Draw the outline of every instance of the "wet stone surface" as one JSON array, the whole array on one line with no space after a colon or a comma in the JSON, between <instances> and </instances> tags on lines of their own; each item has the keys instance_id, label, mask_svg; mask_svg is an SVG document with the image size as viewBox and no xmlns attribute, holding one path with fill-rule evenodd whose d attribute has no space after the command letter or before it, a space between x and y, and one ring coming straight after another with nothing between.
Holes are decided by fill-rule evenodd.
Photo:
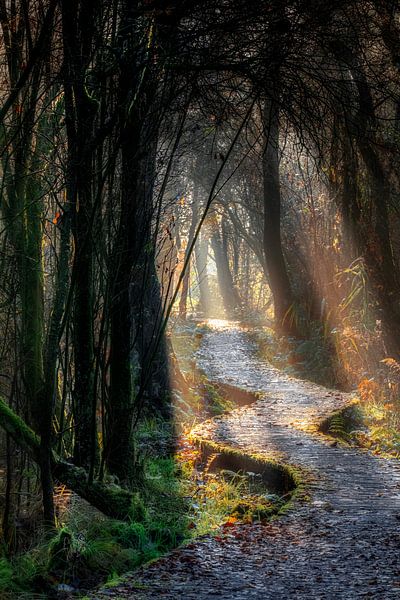
<instances>
[{"instance_id":1,"label":"wet stone surface","mask_svg":"<svg viewBox=\"0 0 400 600\"><path fill-rule=\"evenodd\" d=\"M400 598L400 465L395 461L388 461L355 449L332 445L322 436L307 432L308 427L348 402L349 396L289 377L259 360L245 333L239 327L219 325L205 335L198 359L199 364L211 380L262 393L260 399L255 403L201 424L195 432L197 437L215 441L250 452L279 455L285 462L305 469L312 474L308 499L297 500L286 514L266 525L257 524L237 526L216 537L206 537L173 552L164 558L129 575L116 587L93 594L92 599L119 598L184 600L221 599L335 599L370 598L381 600Z\"/></svg>"}]
</instances>

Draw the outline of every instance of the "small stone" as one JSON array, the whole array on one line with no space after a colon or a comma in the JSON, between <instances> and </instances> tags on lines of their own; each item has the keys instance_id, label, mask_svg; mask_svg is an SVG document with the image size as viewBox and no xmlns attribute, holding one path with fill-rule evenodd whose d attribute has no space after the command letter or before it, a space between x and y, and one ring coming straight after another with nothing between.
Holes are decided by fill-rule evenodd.
<instances>
[{"instance_id":1,"label":"small stone","mask_svg":"<svg viewBox=\"0 0 400 600\"><path fill-rule=\"evenodd\" d=\"M63 583L59 584L56 587L57 592L70 593L72 593L76 591L74 587L70 585Z\"/></svg>"}]
</instances>

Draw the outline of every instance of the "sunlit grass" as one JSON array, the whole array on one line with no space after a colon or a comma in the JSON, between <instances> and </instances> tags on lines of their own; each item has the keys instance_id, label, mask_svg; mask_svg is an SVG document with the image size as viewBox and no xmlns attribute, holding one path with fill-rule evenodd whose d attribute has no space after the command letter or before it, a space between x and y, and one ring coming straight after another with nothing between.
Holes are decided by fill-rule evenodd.
<instances>
[{"instance_id":1,"label":"sunlit grass","mask_svg":"<svg viewBox=\"0 0 400 600\"><path fill-rule=\"evenodd\" d=\"M199 448L184 439L182 445L178 453L177 458L181 465L183 486L185 493L190 500L189 511L192 519L191 524L192 535L196 536L219 532L221 527L232 526L236 523L250 523L256 520L262 520L270 518L272 514L276 514L284 503L283 499L267 490L257 473L237 472L222 469L216 472L210 471L210 466L215 455L211 455L206 464L201 464L201 452Z\"/></svg>"},{"instance_id":2,"label":"sunlit grass","mask_svg":"<svg viewBox=\"0 0 400 600\"><path fill-rule=\"evenodd\" d=\"M384 380L378 383L372 380L362 380L359 385L359 393L362 403L366 431L358 436L358 441L365 447L378 454L387 454L396 458L400 458L400 402L398 384L389 379Z\"/></svg>"}]
</instances>

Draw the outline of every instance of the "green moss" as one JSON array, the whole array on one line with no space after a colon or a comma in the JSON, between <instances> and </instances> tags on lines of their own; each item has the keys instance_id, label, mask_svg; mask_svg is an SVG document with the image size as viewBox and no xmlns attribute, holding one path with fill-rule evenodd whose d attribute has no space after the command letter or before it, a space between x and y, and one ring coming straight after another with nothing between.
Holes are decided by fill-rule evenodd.
<instances>
[{"instance_id":1,"label":"green moss","mask_svg":"<svg viewBox=\"0 0 400 600\"><path fill-rule=\"evenodd\" d=\"M231 411L235 408L235 403L229 399L229 395L224 393L222 387L210 382L203 376L203 386L207 401L207 411L210 415L215 416Z\"/></svg>"},{"instance_id":2,"label":"green moss","mask_svg":"<svg viewBox=\"0 0 400 600\"><path fill-rule=\"evenodd\" d=\"M232 482L234 477L238 478L242 472L244 476L250 472L262 474L261 488L269 489L269 481L277 491L275 497L266 496L258 491L253 491L248 487L244 490L239 488L237 494L233 488L231 500L227 496L231 490L222 487L218 492L226 497L214 500L217 506L211 508L218 513L220 503L225 504L225 514L241 521L267 520L290 509L295 501L303 501L307 496L307 483L312 480L312 475L304 470L292 465L283 462L276 454L272 456L256 453L250 453L215 442L211 440L206 440L197 436L192 436L192 440L201 447L203 461L218 454L223 457L222 462L227 461L231 470L224 471L232 475ZM199 533L207 533L200 529Z\"/></svg>"},{"instance_id":3,"label":"green moss","mask_svg":"<svg viewBox=\"0 0 400 600\"><path fill-rule=\"evenodd\" d=\"M304 471L292 465L282 462L277 454L267 456L263 454L253 452L249 453L214 441L202 438L192 434L191 439L201 446L202 452L206 455L215 452L224 454L234 456L241 460L247 458L254 461L259 464L258 469L268 468L271 472L271 474L275 473L282 483L282 488L293 491L304 482Z\"/></svg>"},{"instance_id":4,"label":"green moss","mask_svg":"<svg viewBox=\"0 0 400 600\"><path fill-rule=\"evenodd\" d=\"M141 550L143 549L147 541L147 532L144 524L135 522L126 524L121 522L116 522L111 527L112 535L115 537L116 541L124 547L132 547Z\"/></svg>"},{"instance_id":5,"label":"green moss","mask_svg":"<svg viewBox=\"0 0 400 600\"><path fill-rule=\"evenodd\" d=\"M36 591L35 598L44 598L45 596L41 594L40 585L44 578L46 573L47 557L47 547L39 546L30 553L20 556L16 556L9 560L5 558L0 559L0 596L2 600L15 600L16 598L23 600L32 598L32 591Z\"/></svg>"},{"instance_id":6,"label":"green moss","mask_svg":"<svg viewBox=\"0 0 400 600\"><path fill-rule=\"evenodd\" d=\"M62 528L53 539L49 542L49 554L48 569L50 572L55 571L66 571L69 567L70 561L74 546L74 541L72 533L66 528Z\"/></svg>"},{"instance_id":7,"label":"green moss","mask_svg":"<svg viewBox=\"0 0 400 600\"><path fill-rule=\"evenodd\" d=\"M26 423L8 406L4 399L0 398L0 420L1 426L16 442L20 446L30 455L35 458L38 456L40 449L40 439Z\"/></svg>"},{"instance_id":8,"label":"green moss","mask_svg":"<svg viewBox=\"0 0 400 600\"><path fill-rule=\"evenodd\" d=\"M7 590L10 586L11 581L12 583L13 573L13 568L9 561L5 558L0 558L0 590Z\"/></svg>"}]
</instances>

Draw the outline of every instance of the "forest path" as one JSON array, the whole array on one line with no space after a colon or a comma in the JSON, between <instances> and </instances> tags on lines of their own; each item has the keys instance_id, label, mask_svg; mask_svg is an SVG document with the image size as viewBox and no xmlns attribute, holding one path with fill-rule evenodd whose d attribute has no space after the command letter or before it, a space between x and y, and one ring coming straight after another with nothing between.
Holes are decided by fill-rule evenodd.
<instances>
[{"instance_id":1,"label":"forest path","mask_svg":"<svg viewBox=\"0 0 400 600\"><path fill-rule=\"evenodd\" d=\"M207 536L171 553L164 558L125 577L123 582L116 587L91 596L98 599L115 598L204 600L214 598L225 600L266 599L336 599L371 598L382 600L400 597L400 465L395 461L388 461L353 448L334 446L322 436L304 430L349 401L349 397L311 383L291 378L259 359L245 332L238 326L221 322L215 324L211 331L205 334L198 358L199 365L212 381L228 384L262 394L255 403L201 424L195 431L197 438L208 439L241 449L247 453L255 452L268 455L275 451L288 463L311 472L310 500L295 500L293 507L286 514L266 525L256 524L237 527L229 536L214 538Z\"/></svg>"}]
</instances>

